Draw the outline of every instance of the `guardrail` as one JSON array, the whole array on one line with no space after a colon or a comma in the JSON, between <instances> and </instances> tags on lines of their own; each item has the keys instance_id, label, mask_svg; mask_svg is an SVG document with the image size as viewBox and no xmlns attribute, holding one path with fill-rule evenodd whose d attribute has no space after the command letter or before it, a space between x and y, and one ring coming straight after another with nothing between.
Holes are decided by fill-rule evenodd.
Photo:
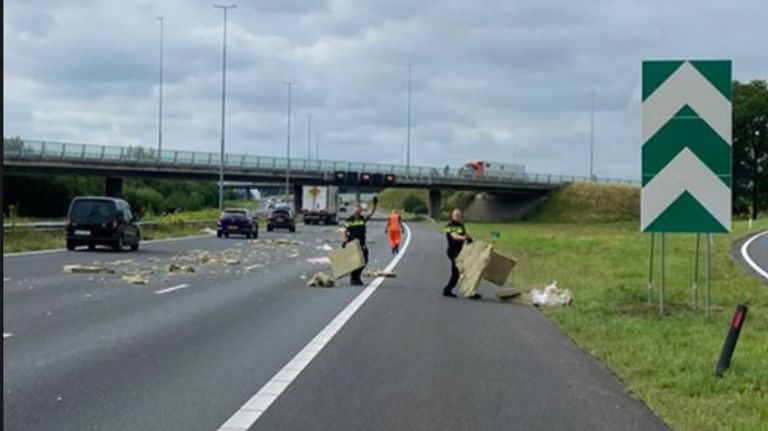
<instances>
[{"instance_id":1,"label":"guardrail","mask_svg":"<svg viewBox=\"0 0 768 431\"><path fill-rule=\"evenodd\" d=\"M305 159L246 155L226 154L224 158L225 170L243 170L266 171L281 174L288 170L294 175L308 174L313 175L332 175L336 172L361 172L397 175L399 182L424 185L446 183L473 185L525 184L556 185L574 182L590 182L639 185L638 181L618 179L531 173L487 174L480 177L463 168L394 165L390 164ZM171 150L157 151L149 148L22 140L4 140L3 153L6 160L25 160L87 162L109 165L134 164L150 166L207 169L219 169L221 157L218 153Z\"/></svg>"},{"instance_id":2,"label":"guardrail","mask_svg":"<svg viewBox=\"0 0 768 431\"><path fill-rule=\"evenodd\" d=\"M51 231L64 230L66 225L64 221L47 221L45 222L19 223L4 223L3 226L4 231L16 229L42 231ZM216 221L214 218L210 220L195 220L185 221L181 223L177 222L159 221L151 221L145 222L141 221L137 223L140 227L147 227L172 226L181 224L187 226L215 226Z\"/></svg>"}]
</instances>

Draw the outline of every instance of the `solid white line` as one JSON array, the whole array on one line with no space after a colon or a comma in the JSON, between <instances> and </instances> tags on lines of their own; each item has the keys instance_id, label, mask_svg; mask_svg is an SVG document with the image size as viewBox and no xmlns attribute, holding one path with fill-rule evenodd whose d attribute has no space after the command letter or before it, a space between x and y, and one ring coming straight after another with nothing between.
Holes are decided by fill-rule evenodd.
<instances>
[{"instance_id":1,"label":"solid white line","mask_svg":"<svg viewBox=\"0 0 768 431\"><path fill-rule=\"evenodd\" d=\"M3 253L3 258L12 257L21 257L26 256L48 254L65 252L68 251L64 248L59 249L51 249L32 251L25 252L7 253ZM212 234L205 234L203 235L199 235L183 237L169 238L162 239L141 241L141 244L152 244L156 243L178 241L196 239L204 238L209 237L214 235Z\"/></svg>"},{"instance_id":2,"label":"solid white line","mask_svg":"<svg viewBox=\"0 0 768 431\"><path fill-rule=\"evenodd\" d=\"M155 290L155 294L163 294L171 292L189 287L189 284L181 284L179 285L156 291Z\"/></svg>"},{"instance_id":3,"label":"solid white line","mask_svg":"<svg viewBox=\"0 0 768 431\"><path fill-rule=\"evenodd\" d=\"M3 280L3 282L7 282L11 280L9 277L4 277Z\"/></svg>"},{"instance_id":4,"label":"solid white line","mask_svg":"<svg viewBox=\"0 0 768 431\"><path fill-rule=\"evenodd\" d=\"M3 337L4 339L7 338L11 337L14 334L10 333L4 333Z\"/></svg>"},{"instance_id":5,"label":"solid white line","mask_svg":"<svg viewBox=\"0 0 768 431\"><path fill-rule=\"evenodd\" d=\"M244 404L220 427L218 431L244 431L249 429L327 344L376 290L387 277L377 277L322 330L278 372L254 395ZM408 249L411 239L411 231L407 224L403 224L408 234L401 251L389 264L384 271L389 272L393 270Z\"/></svg>"},{"instance_id":6,"label":"solid white line","mask_svg":"<svg viewBox=\"0 0 768 431\"><path fill-rule=\"evenodd\" d=\"M768 269L764 269L759 266L751 257L748 252L748 249L752 242L763 235L767 235L768 231L765 231L752 237L743 244L741 251L742 256L747 263L759 274L767 280L768 280Z\"/></svg>"}]
</instances>

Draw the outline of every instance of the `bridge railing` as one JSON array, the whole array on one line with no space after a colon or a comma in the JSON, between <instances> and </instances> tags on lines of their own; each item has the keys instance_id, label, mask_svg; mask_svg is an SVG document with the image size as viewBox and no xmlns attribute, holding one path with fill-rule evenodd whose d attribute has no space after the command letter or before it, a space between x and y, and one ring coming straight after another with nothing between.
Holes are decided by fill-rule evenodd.
<instances>
[{"instance_id":1,"label":"bridge railing","mask_svg":"<svg viewBox=\"0 0 768 431\"><path fill-rule=\"evenodd\" d=\"M445 168L421 166L406 167L402 165L341 161L304 159L279 157L226 154L224 166L228 170L253 170L283 172L290 168L291 175L302 174L332 174L337 171L394 174L401 180L419 184L472 184L477 185L508 184L513 183L551 185L568 183L593 181L604 183L638 185L637 181L619 179L595 178L532 173L511 173L499 174L489 173L480 177L463 168ZM219 168L221 159L219 153L175 150L164 150L160 153L154 149L139 147L111 146L43 141L17 140L4 140L3 151L5 159L27 159L98 162L108 164L142 164L160 166L203 168Z\"/></svg>"}]
</instances>

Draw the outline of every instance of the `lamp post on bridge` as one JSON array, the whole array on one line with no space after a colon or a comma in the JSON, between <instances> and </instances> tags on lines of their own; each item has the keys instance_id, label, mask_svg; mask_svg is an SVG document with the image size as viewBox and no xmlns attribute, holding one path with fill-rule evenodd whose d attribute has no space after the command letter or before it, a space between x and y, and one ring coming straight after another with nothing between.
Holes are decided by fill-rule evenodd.
<instances>
[{"instance_id":1,"label":"lamp post on bridge","mask_svg":"<svg viewBox=\"0 0 768 431\"><path fill-rule=\"evenodd\" d=\"M217 5L219 4L213 6L216 8L222 9L223 13L223 65L222 72L221 115L221 135L220 158L219 187L219 210L223 210L223 205L224 193L223 188L224 180L225 136L225 103L226 99L225 95L226 83L226 61L227 57L226 53L227 17L228 9L232 9L237 7L237 4L227 5Z\"/></svg>"},{"instance_id":2,"label":"lamp post on bridge","mask_svg":"<svg viewBox=\"0 0 768 431\"><path fill-rule=\"evenodd\" d=\"M285 190L286 200L290 194L290 167L291 163L290 158L291 127L291 115L292 93L292 86L297 83L294 81L284 81L283 84L287 86L288 90L287 120L287 149L286 156L287 160L286 177Z\"/></svg>"},{"instance_id":3,"label":"lamp post on bridge","mask_svg":"<svg viewBox=\"0 0 768 431\"><path fill-rule=\"evenodd\" d=\"M311 114L307 114L308 121L307 134L307 159L310 160L312 159L311 144L311 136L312 120L312 116Z\"/></svg>"},{"instance_id":4,"label":"lamp post on bridge","mask_svg":"<svg viewBox=\"0 0 768 431\"><path fill-rule=\"evenodd\" d=\"M412 66L409 62L408 69L408 103L407 112L408 116L407 121L407 130L406 153L406 173L410 175L410 162L411 120L411 101L412 83L411 85L412 77Z\"/></svg>"},{"instance_id":5,"label":"lamp post on bridge","mask_svg":"<svg viewBox=\"0 0 768 431\"><path fill-rule=\"evenodd\" d=\"M163 74L164 40L164 17L156 17L160 24L160 58L159 81L159 98L158 121L158 160L161 160L162 156L162 134L163 100Z\"/></svg>"}]
</instances>

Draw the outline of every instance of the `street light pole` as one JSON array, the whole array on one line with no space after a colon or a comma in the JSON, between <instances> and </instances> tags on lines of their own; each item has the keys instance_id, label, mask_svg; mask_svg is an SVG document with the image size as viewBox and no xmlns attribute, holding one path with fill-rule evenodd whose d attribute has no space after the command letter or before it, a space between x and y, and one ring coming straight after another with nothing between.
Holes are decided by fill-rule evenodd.
<instances>
[{"instance_id":1,"label":"street light pole","mask_svg":"<svg viewBox=\"0 0 768 431\"><path fill-rule=\"evenodd\" d=\"M223 210L223 194L225 146L225 103L226 99L225 95L226 83L226 65L227 53L226 49L227 21L227 15L228 9L236 8L237 5L233 4L231 5L214 5L215 8L219 8L223 10L223 59L222 78L221 111L221 135L220 158L219 185L219 210Z\"/></svg>"},{"instance_id":2,"label":"street light pole","mask_svg":"<svg viewBox=\"0 0 768 431\"><path fill-rule=\"evenodd\" d=\"M292 86L296 84L296 82L290 81L284 81L283 84L287 85L288 91L287 121L287 149L286 156L287 160L286 177L285 190L286 200L290 194L290 167L291 163L290 158L291 127L291 114Z\"/></svg>"},{"instance_id":3,"label":"street light pole","mask_svg":"<svg viewBox=\"0 0 768 431\"><path fill-rule=\"evenodd\" d=\"M321 134L317 133L315 135L315 159L318 160L319 160L319 145L320 135Z\"/></svg>"},{"instance_id":4,"label":"street light pole","mask_svg":"<svg viewBox=\"0 0 768 431\"><path fill-rule=\"evenodd\" d=\"M590 121L591 125L590 132L590 180L594 180L594 90L591 93L591 114Z\"/></svg>"},{"instance_id":5,"label":"street light pole","mask_svg":"<svg viewBox=\"0 0 768 431\"><path fill-rule=\"evenodd\" d=\"M164 39L164 17L157 17L160 23L160 59L159 82L159 99L158 122L158 160L161 160L162 156L162 130L163 108L163 75Z\"/></svg>"},{"instance_id":6,"label":"street light pole","mask_svg":"<svg viewBox=\"0 0 768 431\"><path fill-rule=\"evenodd\" d=\"M408 116L407 123L406 162L406 172L409 173L410 167L410 146L411 124L411 90L412 86L411 82L412 78L412 66L409 62L408 69Z\"/></svg>"},{"instance_id":7,"label":"street light pole","mask_svg":"<svg viewBox=\"0 0 768 431\"><path fill-rule=\"evenodd\" d=\"M311 114L307 114L308 121L307 134L307 159L310 160L312 159L311 148L311 134L312 120L312 116Z\"/></svg>"}]
</instances>

